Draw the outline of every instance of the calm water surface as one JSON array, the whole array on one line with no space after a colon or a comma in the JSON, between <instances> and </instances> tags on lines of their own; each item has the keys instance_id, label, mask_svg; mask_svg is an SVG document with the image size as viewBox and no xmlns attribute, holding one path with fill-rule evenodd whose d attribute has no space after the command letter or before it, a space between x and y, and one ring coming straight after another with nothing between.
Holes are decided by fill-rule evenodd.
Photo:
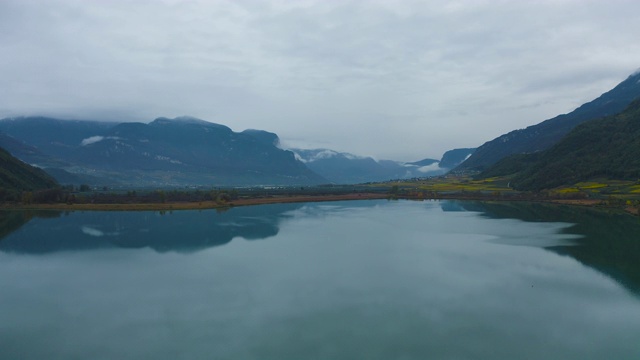
<instances>
[{"instance_id":1,"label":"calm water surface","mask_svg":"<svg viewBox=\"0 0 640 360\"><path fill-rule=\"evenodd\" d=\"M1 213L0 223L0 359L640 359L640 224L636 218L572 208L539 205L451 202L363 201L353 202L272 205L237 208L226 211L139 212Z\"/></svg>"}]
</instances>

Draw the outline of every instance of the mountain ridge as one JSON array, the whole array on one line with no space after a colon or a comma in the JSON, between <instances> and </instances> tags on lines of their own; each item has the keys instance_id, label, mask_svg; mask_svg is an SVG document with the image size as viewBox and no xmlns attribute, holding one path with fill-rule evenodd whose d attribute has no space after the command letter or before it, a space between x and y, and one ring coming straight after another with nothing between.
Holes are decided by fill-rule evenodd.
<instances>
[{"instance_id":1,"label":"mountain ridge","mask_svg":"<svg viewBox=\"0 0 640 360\"><path fill-rule=\"evenodd\" d=\"M31 191L54 188L58 185L54 179L41 169L30 166L12 155L4 149L0 147L0 198L4 199L8 196L7 192Z\"/></svg>"},{"instance_id":2,"label":"mountain ridge","mask_svg":"<svg viewBox=\"0 0 640 360\"><path fill-rule=\"evenodd\" d=\"M482 171L509 155L515 154L532 153L547 149L556 143L576 126L586 121L606 116L613 115L622 111L634 100L640 96L640 72L636 71L612 89L604 93L597 98L580 106L571 112L557 116L526 128L511 131L483 144L465 161L454 169L454 171Z\"/></svg>"},{"instance_id":3,"label":"mountain ridge","mask_svg":"<svg viewBox=\"0 0 640 360\"><path fill-rule=\"evenodd\" d=\"M389 160L377 160L371 157L354 155L354 154L322 148L314 149L304 149L292 148L291 151L312 170L335 183L342 184L348 184L374 182L404 179L421 178L442 175L451 169L442 166L442 162L453 167L466 158L475 149L455 149L445 152L441 160L427 158L412 162L405 162Z\"/></svg>"},{"instance_id":4,"label":"mountain ridge","mask_svg":"<svg viewBox=\"0 0 640 360\"><path fill-rule=\"evenodd\" d=\"M328 182L296 160L293 153L276 147L246 133L236 133L226 126L190 117L182 117L174 119L158 118L149 123L106 123L38 117L25 118L0 120L0 131L24 145L25 149L30 148L47 155L47 159L29 158L42 162L41 167L53 167L80 175L89 175L103 179L104 183L140 186L231 185L303 185L320 184Z\"/></svg>"},{"instance_id":5,"label":"mountain ridge","mask_svg":"<svg viewBox=\"0 0 640 360\"><path fill-rule=\"evenodd\" d=\"M483 178L495 176L511 176L511 184L515 189L538 191L568 185L601 177L611 180L640 180L640 98L630 104L623 112L610 116L585 122L575 128L556 144L547 150L533 154L513 155L500 161L478 176Z\"/></svg>"}]
</instances>

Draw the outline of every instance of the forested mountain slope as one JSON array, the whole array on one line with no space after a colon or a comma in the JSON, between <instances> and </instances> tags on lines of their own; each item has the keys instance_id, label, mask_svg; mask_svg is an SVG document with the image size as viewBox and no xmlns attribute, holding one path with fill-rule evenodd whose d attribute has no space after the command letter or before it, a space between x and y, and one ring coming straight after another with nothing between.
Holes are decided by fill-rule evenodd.
<instances>
[{"instance_id":1,"label":"forested mountain slope","mask_svg":"<svg viewBox=\"0 0 640 360\"><path fill-rule=\"evenodd\" d=\"M7 191L27 191L45 189L55 187L57 184L55 180L42 170L31 166L14 157L4 149L0 148L0 189Z\"/></svg>"},{"instance_id":2,"label":"forested mountain slope","mask_svg":"<svg viewBox=\"0 0 640 360\"><path fill-rule=\"evenodd\" d=\"M469 158L456 168L456 171L470 170L482 171L509 155L516 154L532 153L547 149L555 144L576 126L586 121L619 113L623 110L634 100L640 96L640 71L637 71L615 87L594 100L581 106L568 114L564 114L523 129L512 131L486 143L479 147Z\"/></svg>"},{"instance_id":3,"label":"forested mountain slope","mask_svg":"<svg viewBox=\"0 0 640 360\"><path fill-rule=\"evenodd\" d=\"M578 126L555 145L546 151L536 154L513 156L505 159L480 175L486 177L501 175L513 175L511 183L514 188L521 190L541 190L588 180L597 177L620 180L640 180L640 100L636 100L624 111L620 114L586 122Z\"/></svg>"}]
</instances>

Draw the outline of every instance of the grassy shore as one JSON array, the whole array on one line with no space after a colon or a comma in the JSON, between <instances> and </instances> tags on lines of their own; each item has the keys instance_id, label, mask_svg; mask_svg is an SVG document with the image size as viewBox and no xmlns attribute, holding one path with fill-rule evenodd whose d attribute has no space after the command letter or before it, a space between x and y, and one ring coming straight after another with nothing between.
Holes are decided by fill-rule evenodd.
<instances>
[{"instance_id":1,"label":"grassy shore","mask_svg":"<svg viewBox=\"0 0 640 360\"><path fill-rule=\"evenodd\" d=\"M223 203L214 201L186 202L144 203L98 204L65 204L61 203L45 204L6 204L0 205L0 210L47 210L70 211L163 211L186 210L227 209L232 207L284 203L319 202L363 200L386 199L430 200L428 198L417 198L413 196L392 196L382 193L360 193L356 194L299 196L277 196L261 198L241 199ZM603 200L591 199L519 199L483 196L484 197L470 196L466 194L450 194L433 198L435 200L497 201L522 201L554 203L560 205L584 206L591 207L610 208L622 210L631 215L640 215L640 208L631 206L612 205Z\"/></svg>"},{"instance_id":2,"label":"grassy shore","mask_svg":"<svg viewBox=\"0 0 640 360\"><path fill-rule=\"evenodd\" d=\"M313 196L305 195L277 196L257 198L239 199L227 202L208 201L190 202L143 203L96 204L95 203L73 204L56 203L48 204L5 204L0 206L0 209L11 210L58 210L67 211L82 210L105 211L157 211L180 210L218 209L239 206L260 205L264 204L287 203L312 202L356 200L377 199L384 199L388 198L388 194L378 193L358 193L356 194L328 195L317 195Z\"/></svg>"},{"instance_id":3,"label":"grassy shore","mask_svg":"<svg viewBox=\"0 0 640 360\"><path fill-rule=\"evenodd\" d=\"M20 203L0 204L0 209L55 210L69 211L80 210L113 211L156 211L218 209L241 206L281 203L316 202L331 201L377 199L440 200L517 201L549 202L558 204L621 209L630 214L638 215L640 207L640 186L637 182L600 180L575 184L538 193L521 192L510 188L508 178L495 178L476 180L468 176L446 176L430 179L392 181L380 183L346 186L271 190L257 189L245 191L232 198L210 200L216 196L210 196L202 200L172 200L168 192L166 201L161 197L147 197L148 201L139 196L131 198L126 195L112 195L104 201L98 196L96 201L88 201L71 203L38 203L26 204Z\"/></svg>"}]
</instances>

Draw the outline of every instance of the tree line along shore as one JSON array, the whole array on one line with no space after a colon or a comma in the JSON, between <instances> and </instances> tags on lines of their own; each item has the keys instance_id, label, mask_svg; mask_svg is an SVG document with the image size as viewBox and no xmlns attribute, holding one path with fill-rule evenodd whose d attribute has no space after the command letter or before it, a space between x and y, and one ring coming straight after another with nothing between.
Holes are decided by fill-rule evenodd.
<instances>
[{"instance_id":1,"label":"tree line along shore","mask_svg":"<svg viewBox=\"0 0 640 360\"><path fill-rule=\"evenodd\" d=\"M510 188L506 179L475 180L463 177L444 178L352 185L331 185L315 187L264 187L248 188L180 189L160 190L156 189L118 190L111 190L107 188L73 187L62 187L31 192L22 192L19 197L4 199L0 204L1 209L27 209L128 211L143 210L150 211L202 209L222 209L231 207L279 203L362 200L373 199L445 200L506 201L524 201L549 202L558 204L597 207L623 210L630 214L638 215L640 207L640 193L634 192L636 185L624 183L598 184L593 183L561 188L543 192L528 192L516 191Z\"/></svg>"}]
</instances>

